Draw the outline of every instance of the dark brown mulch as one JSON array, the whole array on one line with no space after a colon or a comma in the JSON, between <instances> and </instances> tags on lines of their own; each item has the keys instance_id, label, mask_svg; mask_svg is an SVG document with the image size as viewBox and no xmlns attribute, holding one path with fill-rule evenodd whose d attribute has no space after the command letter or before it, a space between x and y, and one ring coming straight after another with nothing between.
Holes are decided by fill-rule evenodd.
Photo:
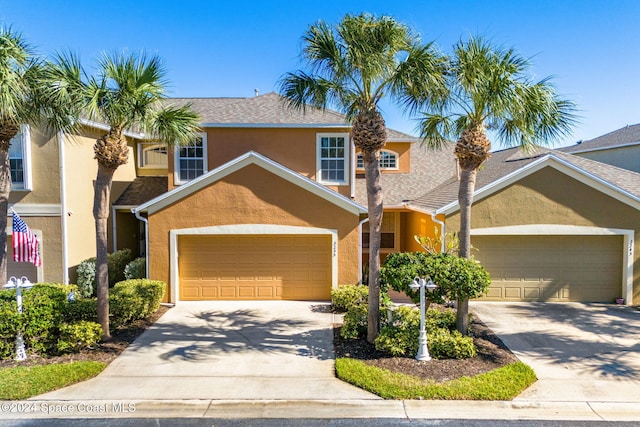
<instances>
[{"instance_id":1,"label":"dark brown mulch","mask_svg":"<svg viewBox=\"0 0 640 427\"><path fill-rule=\"evenodd\" d=\"M169 308L165 306L161 306L158 310L148 318L135 321L125 327L115 329L112 333L112 339L107 342L102 342L98 344L93 348L84 350L79 353L61 355L61 356L44 357L33 354L29 354L27 360L20 362L12 360L0 360L0 368L6 367L23 366L33 366L60 363L64 363L80 361L96 361L103 362L108 364L118 356L130 344L167 311Z\"/></svg>"},{"instance_id":2,"label":"dark brown mulch","mask_svg":"<svg viewBox=\"0 0 640 427\"><path fill-rule=\"evenodd\" d=\"M471 325L472 334L477 350L477 356L462 360L450 359L444 360L418 361L413 358L389 356L376 350L374 346L365 340L345 340L340 335L340 326L334 327L334 346L337 357L346 357L363 360L367 364L392 371L431 380L438 382L444 382L464 376L472 376L484 373L517 361L516 357L487 326L474 316Z\"/></svg>"}]
</instances>

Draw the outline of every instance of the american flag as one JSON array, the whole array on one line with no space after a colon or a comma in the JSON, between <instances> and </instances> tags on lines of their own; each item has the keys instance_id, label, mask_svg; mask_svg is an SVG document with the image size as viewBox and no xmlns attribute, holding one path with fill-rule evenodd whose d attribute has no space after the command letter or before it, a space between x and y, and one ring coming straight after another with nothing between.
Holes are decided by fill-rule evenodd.
<instances>
[{"instance_id":1,"label":"american flag","mask_svg":"<svg viewBox=\"0 0 640 427\"><path fill-rule=\"evenodd\" d=\"M12 244L14 252L14 261L19 262L29 262L39 267L42 264L39 252L39 243L36 236L19 216L17 213L13 212L13 223Z\"/></svg>"}]
</instances>

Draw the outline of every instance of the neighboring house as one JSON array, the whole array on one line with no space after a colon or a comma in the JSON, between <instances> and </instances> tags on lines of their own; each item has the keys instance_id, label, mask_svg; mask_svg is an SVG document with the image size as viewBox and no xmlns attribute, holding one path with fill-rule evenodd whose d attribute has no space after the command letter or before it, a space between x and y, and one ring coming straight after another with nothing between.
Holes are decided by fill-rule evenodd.
<instances>
[{"instance_id":1,"label":"neighboring house","mask_svg":"<svg viewBox=\"0 0 640 427\"><path fill-rule=\"evenodd\" d=\"M329 299L331 288L360 281L368 253L367 204L363 164L349 137L350 126L342 114L308 108L305 113L284 108L279 96L272 93L251 98L216 98L172 99L175 104L191 103L202 118L203 133L191 146L171 148L130 135L131 157L114 186L112 217L112 248L132 248L135 255L148 253L149 277L168 282L166 301L225 299ZM559 151L541 149L528 155L514 149L495 152L478 173L472 220L473 255L489 269L493 280L487 299L515 301L611 301L621 296L629 303L640 301L640 250L634 239L640 228L640 174ZM30 136L34 165L41 150L44 167L30 192L13 191L12 204L32 228L43 230L44 264L39 280L58 281L80 261L96 253L91 209L96 165L91 147L98 133L95 123L86 135L61 145ZM456 165L451 144L440 151L427 151L416 138L390 129L388 142L380 157L384 202L382 233L382 257L391 252L421 250L413 236L459 230ZM53 217L27 215L38 197L38 203L50 203ZM68 254L66 264L61 253L65 234ZM65 181L60 187L59 164L63 165Z\"/></svg>"},{"instance_id":2,"label":"neighboring house","mask_svg":"<svg viewBox=\"0 0 640 427\"><path fill-rule=\"evenodd\" d=\"M48 135L35 128L25 125L12 141L9 155L13 182L9 202L14 211L18 213L37 236L40 242L42 266L37 268L29 263L14 263L11 244L12 222L9 214L7 234L7 262L8 276L26 276L32 281L64 282L75 281L75 269L81 261L95 255L95 227L92 213L93 185L97 172L97 163L93 158L93 144L105 129L104 125L87 121L80 135ZM136 176L136 171L133 162L117 170L114 178L113 194L115 200ZM131 147L131 159L136 143L136 135L129 135Z\"/></svg>"},{"instance_id":3,"label":"neighboring house","mask_svg":"<svg viewBox=\"0 0 640 427\"><path fill-rule=\"evenodd\" d=\"M608 164L640 173L640 124L628 125L620 129L587 141L581 141L574 145L560 149L562 151Z\"/></svg>"}]
</instances>

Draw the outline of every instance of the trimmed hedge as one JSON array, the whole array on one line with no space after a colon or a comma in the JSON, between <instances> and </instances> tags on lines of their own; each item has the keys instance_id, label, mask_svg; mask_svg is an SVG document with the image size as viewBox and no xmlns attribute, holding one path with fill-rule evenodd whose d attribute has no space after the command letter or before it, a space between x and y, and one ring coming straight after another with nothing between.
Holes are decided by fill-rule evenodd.
<instances>
[{"instance_id":1,"label":"trimmed hedge","mask_svg":"<svg viewBox=\"0 0 640 427\"><path fill-rule=\"evenodd\" d=\"M135 279L142 279L146 277L146 257L141 257L135 259L127 264L124 271L124 275L126 280Z\"/></svg>"},{"instance_id":2,"label":"trimmed hedge","mask_svg":"<svg viewBox=\"0 0 640 427\"><path fill-rule=\"evenodd\" d=\"M96 258L92 257L83 261L78 265L77 272L78 291L80 297L90 297L95 296L97 284L96 281ZM130 249L123 249L107 255L108 261L108 275L109 287L113 287L118 282L125 280L125 269L132 260L133 256Z\"/></svg>"},{"instance_id":3,"label":"trimmed hedge","mask_svg":"<svg viewBox=\"0 0 640 427\"><path fill-rule=\"evenodd\" d=\"M91 347L100 341L103 332L101 325L95 322L85 321L80 321L75 323L64 323L60 325L59 337L57 343L57 348L59 352L78 352L85 348Z\"/></svg>"},{"instance_id":4,"label":"trimmed hedge","mask_svg":"<svg viewBox=\"0 0 640 427\"><path fill-rule=\"evenodd\" d=\"M147 279L133 279L117 283L110 292L110 310L112 318L111 323L116 327L138 319L146 318L151 314L158 310L166 289L166 282Z\"/></svg>"}]
</instances>

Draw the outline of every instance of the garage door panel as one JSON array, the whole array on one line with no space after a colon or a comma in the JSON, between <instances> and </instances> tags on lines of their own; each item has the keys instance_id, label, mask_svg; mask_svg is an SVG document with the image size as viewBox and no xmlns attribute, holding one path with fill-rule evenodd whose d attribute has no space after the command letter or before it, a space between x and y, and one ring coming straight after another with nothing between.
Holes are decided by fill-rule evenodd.
<instances>
[{"instance_id":1,"label":"garage door panel","mask_svg":"<svg viewBox=\"0 0 640 427\"><path fill-rule=\"evenodd\" d=\"M180 299L298 299L307 300L318 299L325 300L330 299L331 281L331 237L327 235L317 236L289 236L281 235L247 236L179 236L179 251ZM197 293L192 289L200 289Z\"/></svg>"},{"instance_id":2,"label":"garage door panel","mask_svg":"<svg viewBox=\"0 0 640 427\"><path fill-rule=\"evenodd\" d=\"M621 294L622 286L622 236L473 236L472 245L480 250L473 255L487 268L491 275L492 281L490 289L485 298L492 300L512 300L610 302Z\"/></svg>"}]
</instances>

